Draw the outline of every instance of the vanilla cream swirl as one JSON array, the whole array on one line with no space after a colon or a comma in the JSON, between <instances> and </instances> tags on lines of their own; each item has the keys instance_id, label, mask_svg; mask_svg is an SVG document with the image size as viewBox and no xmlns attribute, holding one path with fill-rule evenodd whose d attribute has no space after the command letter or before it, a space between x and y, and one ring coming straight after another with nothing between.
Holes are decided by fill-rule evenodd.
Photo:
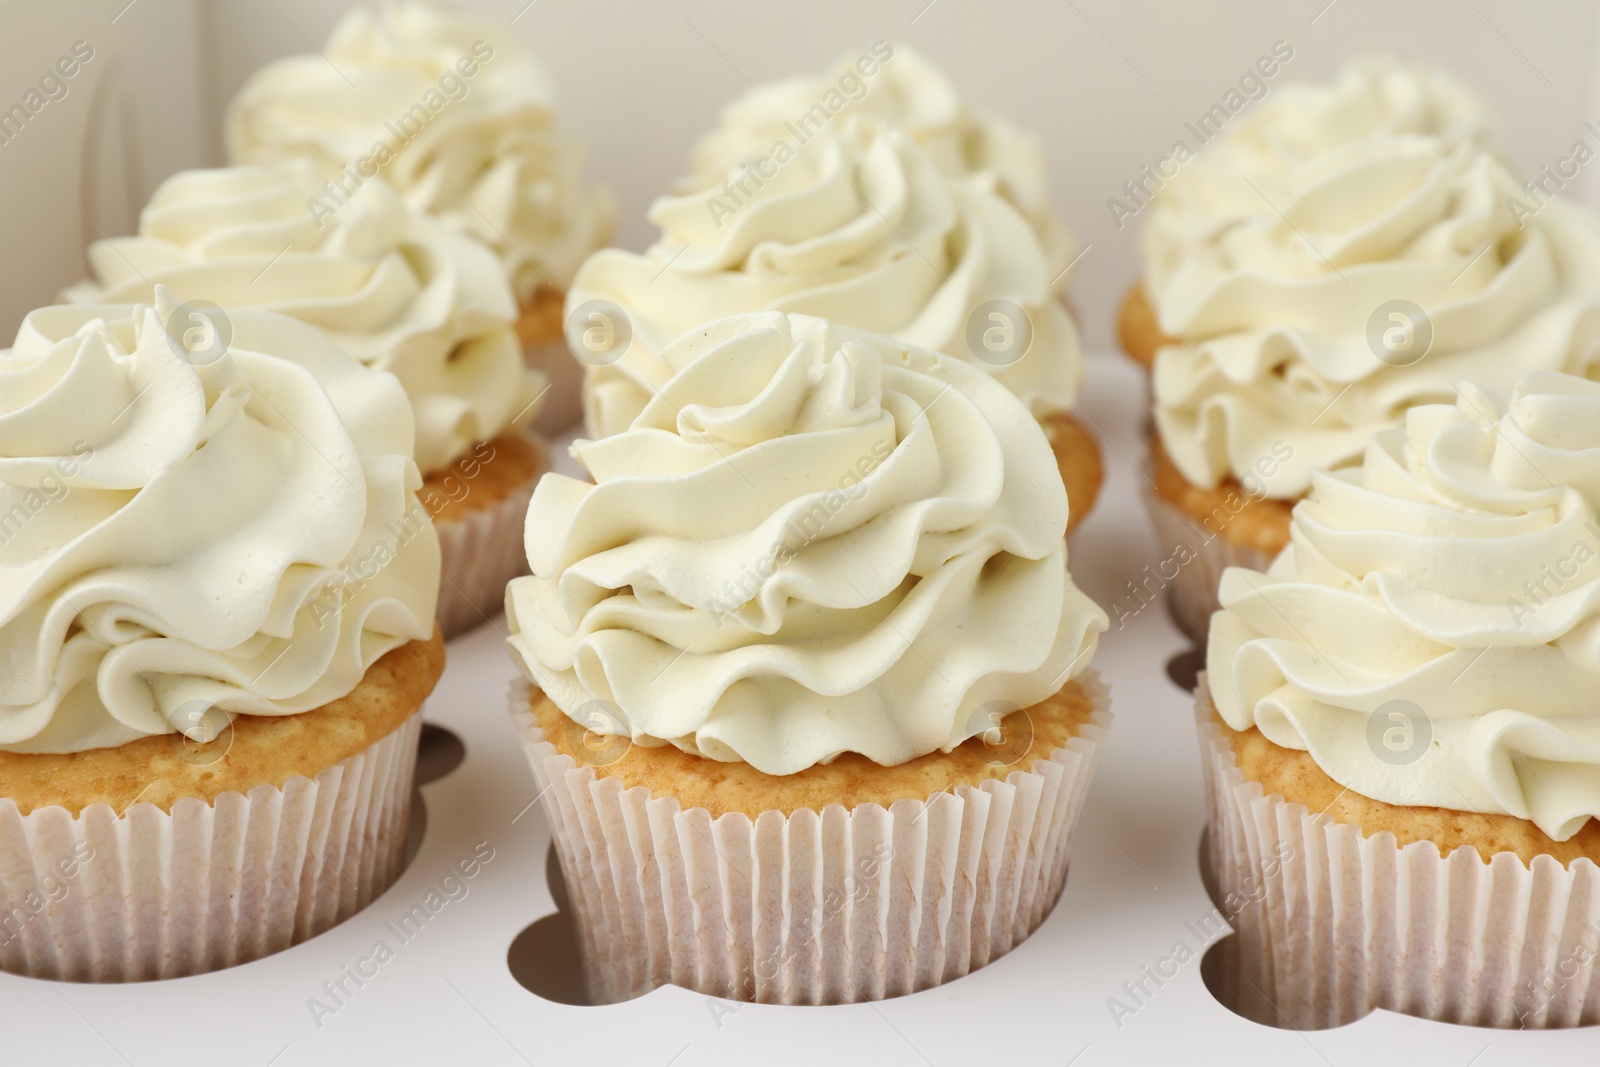
<instances>
[{"instance_id":1,"label":"vanilla cream swirl","mask_svg":"<svg viewBox=\"0 0 1600 1067\"><path fill-rule=\"evenodd\" d=\"M611 198L583 180L584 154L578 142L558 126L553 95L542 67L509 33L453 10L415 1L350 11L336 26L320 53L289 57L264 66L243 87L227 109L226 134L230 159L237 163L273 163L295 158L311 158L327 177L380 153L372 165L418 211L440 216L493 246L521 301L542 284L564 290L583 258L608 240L615 220Z\"/></svg>"},{"instance_id":2,"label":"vanilla cream swirl","mask_svg":"<svg viewBox=\"0 0 1600 1067\"><path fill-rule=\"evenodd\" d=\"M1023 708L1046 698L1084 669L1108 620L1073 584L1066 568L1064 491L1042 431L1007 391L960 361L805 316L762 313L722 319L681 338L662 354L676 372L625 433L573 447L594 483L549 473L536 489L525 530L532 576L512 581L506 598L511 650L527 676L574 720L599 731L609 717L585 713L592 700L613 704L611 730L644 745L670 744L715 760L744 760L765 773L790 774L852 751L889 766L953 746L991 727L990 701Z\"/></svg>"},{"instance_id":3,"label":"vanilla cream swirl","mask_svg":"<svg viewBox=\"0 0 1600 1067\"><path fill-rule=\"evenodd\" d=\"M1451 401L1456 381L1474 381L1502 402L1520 375L1542 370L1584 374L1593 360L1600 323L1600 222L1567 201L1551 200L1536 210L1511 172L1468 136L1413 130L1409 121L1390 131L1376 102L1359 108L1338 90L1284 95L1272 117L1283 130L1298 130L1294 166L1262 172L1243 168L1226 180L1255 208L1218 214L1218 228L1165 270L1153 256L1151 290L1165 331L1182 341L1159 352L1154 373L1157 427L1168 452L1190 483L1207 487L1246 473L1281 440L1294 455L1265 485L1270 496L1292 500L1308 490L1311 470L1357 461L1372 433L1396 424L1411 405ZM1238 137L1274 142L1246 121Z\"/></svg>"},{"instance_id":4,"label":"vanilla cream swirl","mask_svg":"<svg viewBox=\"0 0 1600 1067\"><path fill-rule=\"evenodd\" d=\"M1052 293L1045 255L1027 222L1010 204L975 181L950 179L909 135L870 116L845 116L822 130L785 161L768 163L769 177L749 180L742 167L697 191L658 198L649 211L662 236L644 255L609 248L586 260L567 298L569 316L591 300L605 299L629 314L632 342L616 361L591 366L585 385L589 432L602 437L625 430L665 381L668 369L659 354L672 339L712 319L761 309L812 315L967 359L1021 397L1036 414L1068 408L1078 395L1084 366L1072 318ZM1031 323L1032 343L1018 358L979 360L968 343L969 321L992 299L1020 307ZM748 197L731 197L722 183L744 179Z\"/></svg>"},{"instance_id":5,"label":"vanilla cream swirl","mask_svg":"<svg viewBox=\"0 0 1600 1067\"><path fill-rule=\"evenodd\" d=\"M1330 85L1294 82L1279 87L1224 128L1154 194L1148 223L1141 232L1146 284L1158 307L1173 276L1190 253L1208 246L1236 226L1264 215L1275 217L1270 204L1282 205L1304 190L1302 171L1315 171L1358 145L1395 138L1419 138L1449 149L1462 144L1486 145L1491 139L1491 123L1485 105L1469 89L1445 73L1422 65L1402 65L1389 56L1370 56L1351 62ZM1369 183L1383 175L1368 175Z\"/></svg>"},{"instance_id":6,"label":"vanilla cream swirl","mask_svg":"<svg viewBox=\"0 0 1600 1067\"><path fill-rule=\"evenodd\" d=\"M757 85L723 108L717 127L700 138L691 154L691 173L720 182L736 167L767 154L777 140L795 142L795 128L808 128L823 117L819 105L837 122L849 114L872 115L904 130L927 151L943 173L955 178L971 178L1007 200L1029 220L1045 250L1052 279L1061 273L1078 253L1077 243L1050 207L1046 159L1042 140L995 115L967 105L945 71L908 46L880 41L856 54L844 55L827 70Z\"/></svg>"},{"instance_id":7,"label":"vanilla cream swirl","mask_svg":"<svg viewBox=\"0 0 1600 1067\"><path fill-rule=\"evenodd\" d=\"M529 419L544 376L525 367L513 326L517 309L490 250L442 223L414 213L380 179L368 182L333 216L314 221L305 204L321 183L304 161L265 167L246 166L178 173L161 185L141 214L138 236L96 242L88 251L95 279L65 293L73 302L130 303L152 301L154 284L166 285L180 300L204 300L227 307L257 307L285 314L323 329L360 361L395 374L409 396L416 418L416 458L424 473L442 469L473 446Z\"/></svg>"},{"instance_id":8,"label":"vanilla cream swirl","mask_svg":"<svg viewBox=\"0 0 1600 1067\"><path fill-rule=\"evenodd\" d=\"M1226 571L1210 636L1208 671L1217 709L1233 729L1255 726L1276 745L1307 751L1328 775L1359 794L1392 804L1511 815L1529 820L1556 841L1569 838L1600 811L1600 383L1548 372L1527 376L1515 389L1506 416L1496 419L1490 397L1467 385L1457 404L1414 407L1401 427L1384 432L1368 446L1362 466L1315 474L1313 494L1294 509L1291 544L1264 575L1241 569Z\"/></svg>"},{"instance_id":9,"label":"vanilla cream swirl","mask_svg":"<svg viewBox=\"0 0 1600 1067\"><path fill-rule=\"evenodd\" d=\"M0 750L73 753L181 730L200 739L222 727L208 711L281 716L315 709L351 692L372 663L394 647L431 636L439 578L439 542L414 493L420 483L405 395L393 377L361 366L315 329L259 311L228 310L231 345L215 358L192 362L175 339L191 325L170 294L158 288L154 307L47 307L26 316L13 348L0 353L0 659Z\"/></svg>"}]
</instances>

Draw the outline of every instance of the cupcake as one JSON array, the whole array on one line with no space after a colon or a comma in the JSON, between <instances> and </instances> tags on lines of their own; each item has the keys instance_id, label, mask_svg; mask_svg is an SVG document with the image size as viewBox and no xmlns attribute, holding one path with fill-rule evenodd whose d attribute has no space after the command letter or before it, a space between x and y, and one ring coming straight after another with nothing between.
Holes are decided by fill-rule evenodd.
<instances>
[{"instance_id":1,"label":"cupcake","mask_svg":"<svg viewBox=\"0 0 1600 1067\"><path fill-rule=\"evenodd\" d=\"M13 347L0 355L0 640L8 663L0 706L0 969L53 980L112 981L169 978L226 967L285 949L346 919L389 886L402 869L422 704L442 672L444 651L434 624L439 545L420 503L406 396L393 377L361 366L321 333L284 317L251 310L210 311L205 321L225 339L212 349L184 347L188 310L158 286L153 307L47 307L26 316Z\"/></svg>"},{"instance_id":2,"label":"cupcake","mask_svg":"<svg viewBox=\"0 0 1600 1067\"><path fill-rule=\"evenodd\" d=\"M1050 263L1027 219L984 180L951 178L908 132L871 114L841 114L803 140L780 141L759 159L695 181L695 189L658 198L649 211L662 236L645 254L605 249L584 262L568 296L568 315L587 368L585 399L589 435L600 439L627 429L676 370L664 353L673 339L718 317L764 310L813 315L958 357L1015 392L1046 430L1070 494L1073 524L1088 514L1103 477L1096 437L1072 415L1082 381L1083 359L1073 318L1051 292Z\"/></svg>"},{"instance_id":3,"label":"cupcake","mask_svg":"<svg viewBox=\"0 0 1600 1067\"><path fill-rule=\"evenodd\" d=\"M1197 708L1207 773L1211 870L1239 934L1226 990L1260 1021L1301 1029L1341 1025L1378 1008L1473 1026L1568 1027L1600 1022L1600 826L1600 509L1600 383L1544 371L1518 383L1503 418L1483 391L1465 384L1457 404L1420 406L1369 443L1360 466L1313 475L1313 491L1293 512L1291 544L1264 575L1236 568L1225 574Z\"/></svg>"},{"instance_id":4,"label":"cupcake","mask_svg":"<svg viewBox=\"0 0 1600 1067\"><path fill-rule=\"evenodd\" d=\"M928 153L937 167L951 178L970 179L1006 200L1029 222L1044 249L1050 275L1057 282L1078 255L1079 245L1050 206L1048 173L1042 140L994 115L966 104L952 81L941 69L904 43L896 45L880 40L856 55L844 55L827 70L756 86L723 108L717 127L698 140L691 154L691 189L719 183L742 164L753 164L772 151L777 141L794 144L798 137L849 114L868 114L902 129Z\"/></svg>"},{"instance_id":5,"label":"cupcake","mask_svg":"<svg viewBox=\"0 0 1600 1067\"><path fill-rule=\"evenodd\" d=\"M523 571L520 524L545 459L540 445L524 432L547 383L520 358L513 322L516 308L500 268L487 247L441 222L413 212L382 179L369 179L329 215L316 215L327 194L311 163L301 162L181 172L164 182L141 213L138 236L98 241L88 249L93 278L64 294L75 303L126 304L151 301L158 284L189 305L184 337L209 346L203 310L211 303L276 311L320 328L363 363L394 374L406 390L415 418L415 458L425 478L420 497L437 525L442 549L439 623L448 638L488 620L500 607L505 583Z\"/></svg>"},{"instance_id":6,"label":"cupcake","mask_svg":"<svg viewBox=\"0 0 1600 1067\"><path fill-rule=\"evenodd\" d=\"M550 473L539 484L527 520L531 575L507 589L510 651L527 678L511 695L574 905L592 1000L612 1003L670 982L717 997L776 1003L834 1003L878 999L928 988L987 964L1028 936L1051 910L1063 884L1069 839L1109 720L1105 689L1086 667L1107 617L1073 585L1066 568L1066 499L1043 434L1007 390L964 362L807 316L765 312L719 320L679 338L663 353L678 370L624 432L573 447L593 484Z\"/></svg>"},{"instance_id":7,"label":"cupcake","mask_svg":"<svg viewBox=\"0 0 1600 1067\"><path fill-rule=\"evenodd\" d=\"M1600 225L1593 215L1557 197L1532 194L1480 143L1471 102L1442 76L1381 63L1359 64L1331 88L1288 87L1223 134L1157 195L1147 236L1146 285L1168 344L1155 355L1149 504L1164 546L1174 558L1173 608L1183 630L1202 639L1222 571L1233 564L1261 570L1288 541L1290 511L1311 485L1311 472L1357 462L1374 433L1398 424L1408 407L1454 400L1456 381L1474 381L1503 403L1519 376L1541 370L1582 374L1593 357L1600 295Z\"/></svg>"},{"instance_id":8,"label":"cupcake","mask_svg":"<svg viewBox=\"0 0 1600 1067\"><path fill-rule=\"evenodd\" d=\"M507 32L454 10L416 1L351 11L342 18L321 51L272 62L252 76L227 108L226 137L230 162L261 164L306 158L334 185L327 195L336 206L339 197L375 176L389 182L415 211L439 218L488 244L498 258L518 305L517 330L528 362L551 379L551 391L535 425L554 434L580 418L581 368L566 349L561 317L564 296L582 259L609 240L615 219L611 198L585 182L583 150L575 138L559 127L547 75L531 54Z\"/></svg>"}]
</instances>

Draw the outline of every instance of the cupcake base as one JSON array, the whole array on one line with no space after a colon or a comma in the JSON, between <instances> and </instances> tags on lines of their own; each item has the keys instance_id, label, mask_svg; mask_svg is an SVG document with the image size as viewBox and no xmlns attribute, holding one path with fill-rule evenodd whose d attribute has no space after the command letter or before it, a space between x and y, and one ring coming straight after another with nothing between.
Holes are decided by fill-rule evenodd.
<instances>
[{"instance_id":1,"label":"cupcake base","mask_svg":"<svg viewBox=\"0 0 1600 1067\"><path fill-rule=\"evenodd\" d=\"M528 572L523 540L526 513L535 488L547 465L543 447L525 432L511 431L477 446L445 471L428 474L418 498L432 517L441 548L441 582L436 617L447 640L485 623L503 609L507 582Z\"/></svg>"},{"instance_id":2,"label":"cupcake base","mask_svg":"<svg viewBox=\"0 0 1600 1067\"><path fill-rule=\"evenodd\" d=\"M1430 821L1436 809L1399 808L1358 797L1363 806L1389 818L1397 827L1363 836L1362 825L1337 819L1343 791L1328 779L1326 811L1316 811L1275 789L1283 782L1251 780L1241 769L1236 744L1241 737L1218 720L1203 675L1195 706L1205 772L1209 822L1206 854L1222 908L1236 930L1219 994L1235 1011L1264 1024L1299 1030L1343 1026L1378 1008L1446 1022L1502 1028L1543 1028L1600 1023L1600 866L1573 850L1600 850L1592 823L1584 842L1552 843L1567 861L1540 850L1528 860L1513 850L1493 850L1487 862L1471 844L1452 848L1444 855L1432 840L1401 842L1407 821ZM1468 823L1502 817L1463 815Z\"/></svg>"},{"instance_id":3,"label":"cupcake base","mask_svg":"<svg viewBox=\"0 0 1600 1067\"><path fill-rule=\"evenodd\" d=\"M1223 572L1230 567L1244 567L1263 572L1288 542L1293 502L1268 499L1252 499L1238 482L1227 482L1215 489L1202 489L1187 482L1165 453L1157 436L1150 436L1150 461L1140 489L1155 531L1162 560L1136 583L1139 600L1165 592L1172 618L1181 632L1203 647L1212 615L1220 608L1219 586Z\"/></svg>"},{"instance_id":4,"label":"cupcake base","mask_svg":"<svg viewBox=\"0 0 1600 1067\"><path fill-rule=\"evenodd\" d=\"M1068 535L1077 529L1093 509L1104 479L1103 457L1095 434L1071 414L1064 412L1054 412L1040 418L1040 424L1053 451L1069 499Z\"/></svg>"},{"instance_id":5,"label":"cupcake base","mask_svg":"<svg viewBox=\"0 0 1600 1067\"><path fill-rule=\"evenodd\" d=\"M354 692L328 706L297 717L243 717L209 746L227 745L219 754L175 736L149 738L118 749L61 756L8 756L8 762L39 761L31 773L5 776L8 797L0 800L0 969L44 979L91 982L138 981L194 975L258 959L313 937L357 913L390 886L403 869L423 700L442 670L443 645L436 636L432 642L411 642L377 661ZM269 776L387 727L380 738L320 770L254 786L170 799L174 787L191 794L242 775ZM163 776L136 794L121 795L138 782L119 772L137 764ZM34 805L31 801L63 786L94 802ZM87 765L110 759L112 765L95 772Z\"/></svg>"},{"instance_id":6,"label":"cupcake base","mask_svg":"<svg viewBox=\"0 0 1600 1067\"><path fill-rule=\"evenodd\" d=\"M931 792L916 783L938 763L897 767L886 801L759 810L759 794L720 782L688 782L699 801L744 797L719 813L637 785L628 788L613 772L630 751L625 739L588 737L572 742L564 733L584 733L524 682L513 687L510 703L547 811L573 906L591 1002L618 1003L670 982L711 996L761 1003L832 1004L882 999L929 988L984 966L1024 940L1050 912L1064 883L1070 837L1110 720L1105 689L1090 671L1061 696L1027 712L1060 716L1071 699L1079 719L1047 753L1041 743L1047 723L1032 731L1009 773L993 759L968 783ZM871 787L873 776L834 761L825 775ZM986 761L980 738L957 749L957 761ZM798 775L776 780L785 799L810 788ZM735 779L764 775L738 764ZM663 750L631 750L638 763ZM587 766L562 749L595 755ZM670 750L667 761L700 759ZM995 746L998 754L1019 746L1014 740ZM540 722L564 734L548 738Z\"/></svg>"},{"instance_id":7,"label":"cupcake base","mask_svg":"<svg viewBox=\"0 0 1600 1067\"><path fill-rule=\"evenodd\" d=\"M1156 355L1160 348L1179 341L1162 333L1156 312L1143 285L1136 283L1128 292L1120 306L1117 326L1119 341L1126 355L1148 372L1153 370Z\"/></svg>"},{"instance_id":8,"label":"cupcake base","mask_svg":"<svg viewBox=\"0 0 1600 1067\"><path fill-rule=\"evenodd\" d=\"M516 327L527 365L544 373L549 381L549 388L531 425L533 429L548 436L555 436L575 424L582 416L583 365L572 356L565 339L564 312L565 294L548 286L540 286L521 307Z\"/></svg>"}]
</instances>

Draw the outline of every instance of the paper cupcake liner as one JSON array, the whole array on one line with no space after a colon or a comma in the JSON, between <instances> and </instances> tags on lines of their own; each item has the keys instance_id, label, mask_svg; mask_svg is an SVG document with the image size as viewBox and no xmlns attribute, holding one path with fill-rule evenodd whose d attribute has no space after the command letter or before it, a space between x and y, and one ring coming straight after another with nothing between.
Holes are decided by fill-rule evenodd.
<instances>
[{"instance_id":1,"label":"paper cupcake liner","mask_svg":"<svg viewBox=\"0 0 1600 1067\"><path fill-rule=\"evenodd\" d=\"M571 353L564 336L557 336L524 346L524 362L547 375L551 384L531 424L531 429L548 436L556 436L576 424L582 416L582 393L584 367Z\"/></svg>"},{"instance_id":2,"label":"paper cupcake liner","mask_svg":"<svg viewBox=\"0 0 1600 1067\"><path fill-rule=\"evenodd\" d=\"M936 986L990 963L1029 936L1050 912L1064 885L1070 838L1111 718L1105 686L1089 671L1080 680L1096 709L1080 734L1026 771L916 801L780 813L711 815L704 807L682 812L677 801L598 776L546 742L529 709L527 683L514 684L510 700L547 813L570 895L591 1002L614 1004L670 982L711 996L762 1003L832 1004L884 999Z\"/></svg>"},{"instance_id":3,"label":"paper cupcake liner","mask_svg":"<svg viewBox=\"0 0 1600 1067\"><path fill-rule=\"evenodd\" d=\"M311 778L294 777L281 788L263 785L246 795L228 791L211 803L186 797L166 812L149 803L135 803L120 817L108 804L91 805L76 818L63 806L43 807L22 816L13 800L0 799L0 969L44 979L91 982L138 981L193 975L249 962L313 937L357 913L393 883L403 868L421 716L420 711L382 740Z\"/></svg>"},{"instance_id":4,"label":"paper cupcake liner","mask_svg":"<svg viewBox=\"0 0 1600 1067\"><path fill-rule=\"evenodd\" d=\"M524 527L528 509L538 478L531 479L491 507L476 510L456 519L434 522L441 548L441 579L436 618L446 640L478 627L504 609L506 585L516 577L529 573L524 546Z\"/></svg>"},{"instance_id":5,"label":"paper cupcake liner","mask_svg":"<svg viewBox=\"0 0 1600 1067\"><path fill-rule=\"evenodd\" d=\"M1219 588L1223 572L1230 567L1244 567L1264 572L1272 561L1272 557L1254 548L1236 546L1157 494L1147 476L1142 487L1142 494L1155 530L1163 561L1172 560L1179 546L1187 546L1193 557L1180 565L1173 564L1175 575L1169 579L1152 568L1154 581L1144 575L1133 580L1138 597L1155 596L1164 592L1173 621L1184 634L1197 644L1204 645L1211 617L1220 607Z\"/></svg>"},{"instance_id":6,"label":"paper cupcake liner","mask_svg":"<svg viewBox=\"0 0 1600 1067\"><path fill-rule=\"evenodd\" d=\"M1207 852L1221 907L1237 931L1222 972L1222 999L1249 1019L1280 1027L1314 1029L1344 1025L1377 1008L1447 1022L1499 1028L1546 1028L1600 1023L1600 867L1583 858L1565 867L1548 856L1536 857L1530 869L1513 853L1499 853L1486 863L1473 848L1459 848L1445 857L1428 841L1400 847L1388 831L1363 838L1358 827L1289 803L1242 776L1229 741L1211 720L1211 695L1202 675L1196 710L1204 761L1209 820Z\"/></svg>"}]
</instances>

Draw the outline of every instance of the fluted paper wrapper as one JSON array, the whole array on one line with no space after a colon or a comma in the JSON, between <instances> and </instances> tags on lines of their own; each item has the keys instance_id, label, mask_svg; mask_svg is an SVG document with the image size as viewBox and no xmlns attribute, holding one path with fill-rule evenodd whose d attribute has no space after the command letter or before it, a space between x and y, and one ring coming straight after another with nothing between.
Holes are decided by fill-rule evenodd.
<instances>
[{"instance_id":1,"label":"fluted paper wrapper","mask_svg":"<svg viewBox=\"0 0 1600 1067\"><path fill-rule=\"evenodd\" d=\"M1176 568L1176 575L1169 580L1162 573L1155 576L1165 589L1143 588L1141 595L1157 595L1164 592L1172 618L1180 630L1194 642L1203 645L1207 636L1211 617L1220 607L1219 588L1223 573L1230 567L1243 567L1265 572L1273 557L1256 549L1233 545L1222 535L1213 533L1183 511L1160 497L1146 477L1142 493L1154 527L1162 560L1171 559L1179 545L1187 546L1194 557Z\"/></svg>"},{"instance_id":2,"label":"fluted paper wrapper","mask_svg":"<svg viewBox=\"0 0 1600 1067\"><path fill-rule=\"evenodd\" d=\"M1536 857L1530 870L1514 853L1499 853L1486 863L1473 848L1459 848L1445 857L1428 841L1400 847L1388 831L1363 838L1359 828L1286 802L1244 778L1228 740L1211 720L1212 698L1202 676L1196 705L1209 803L1208 858L1220 901L1241 905L1232 918L1236 933L1224 959L1220 996L1238 1012L1263 1024L1299 1029L1327 1028L1351 1023L1376 1008L1452 1023L1499 1028L1541 1028L1600 1023L1600 868L1584 858L1565 867L1548 856Z\"/></svg>"},{"instance_id":3,"label":"fluted paper wrapper","mask_svg":"<svg viewBox=\"0 0 1600 1067\"><path fill-rule=\"evenodd\" d=\"M918 801L778 813L713 815L597 775L547 743L528 708L528 685L514 685L510 700L550 822L576 920L589 994L594 1003L618 1003L670 982L711 996L764 1003L829 1004L876 1000L927 989L986 965L1027 938L1050 912L1064 885L1070 838L1110 721L1106 689L1091 671L1079 678L1096 709L1077 737L1027 770Z\"/></svg>"},{"instance_id":4,"label":"fluted paper wrapper","mask_svg":"<svg viewBox=\"0 0 1600 1067\"><path fill-rule=\"evenodd\" d=\"M309 779L295 776L280 788L263 785L247 794L225 792L211 804L191 797L177 802L169 813L149 803L135 803L121 816L105 803L88 807L77 817L56 805L22 815L14 801L0 798L0 969L50 980L109 982L176 978L252 961L313 937L357 913L392 884L402 871L422 714L418 712L387 737Z\"/></svg>"},{"instance_id":5,"label":"fluted paper wrapper","mask_svg":"<svg viewBox=\"0 0 1600 1067\"><path fill-rule=\"evenodd\" d=\"M441 547L441 580L436 619L446 640L478 627L504 609L506 584L529 571L524 546L524 529L527 512L538 480L537 476L488 508L475 510L457 519L434 521Z\"/></svg>"},{"instance_id":6,"label":"fluted paper wrapper","mask_svg":"<svg viewBox=\"0 0 1600 1067\"><path fill-rule=\"evenodd\" d=\"M544 373L550 381L550 388L531 424L531 428L548 436L556 436L575 425L582 416L582 391L585 366L573 356L563 334L522 346L526 364Z\"/></svg>"},{"instance_id":7,"label":"fluted paper wrapper","mask_svg":"<svg viewBox=\"0 0 1600 1067\"><path fill-rule=\"evenodd\" d=\"M555 437L581 419L584 412L584 366L566 345L566 333L545 334L541 329L535 339L527 335L535 332L522 323L517 323L517 333L522 342L522 359L527 365L550 379L550 388L539 405L539 413L533 416L533 429L549 437Z\"/></svg>"}]
</instances>

